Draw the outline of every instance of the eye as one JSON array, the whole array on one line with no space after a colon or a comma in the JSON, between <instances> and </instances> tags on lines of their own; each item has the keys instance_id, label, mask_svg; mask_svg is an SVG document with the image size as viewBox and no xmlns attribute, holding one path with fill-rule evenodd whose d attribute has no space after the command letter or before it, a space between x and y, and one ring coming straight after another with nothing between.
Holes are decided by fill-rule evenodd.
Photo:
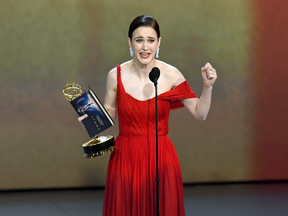
<instances>
[{"instance_id":1,"label":"eye","mask_svg":"<svg viewBox=\"0 0 288 216\"><path fill-rule=\"evenodd\" d=\"M141 43L142 41L142 39L136 39L136 43Z\"/></svg>"},{"instance_id":2,"label":"eye","mask_svg":"<svg viewBox=\"0 0 288 216\"><path fill-rule=\"evenodd\" d=\"M154 43L156 41L154 39L150 39L149 42L150 43Z\"/></svg>"}]
</instances>

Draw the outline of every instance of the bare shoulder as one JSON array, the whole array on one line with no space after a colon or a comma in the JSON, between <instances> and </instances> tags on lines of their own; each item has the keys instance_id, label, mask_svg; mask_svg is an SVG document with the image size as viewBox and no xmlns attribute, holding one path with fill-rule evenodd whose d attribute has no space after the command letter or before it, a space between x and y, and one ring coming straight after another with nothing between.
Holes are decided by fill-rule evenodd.
<instances>
[{"instance_id":1,"label":"bare shoulder","mask_svg":"<svg viewBox=\"0 0 288 216\"><path fill-rule=\"evenodd\" d=\"M160 61L158 61L160 72L160 76L162 76L163 81L168 82L170 83L172 87L174 87L178 85L184 81L185 81L185 77L183 75L176 67L164 62Z\"/></svg>"},{"instance_id":2,"label":"bare shoulder","mask_svg":"<svg viewBox=\"0 0 288 216\"><path fill-rule=\"evenodd\" d=\"M106 85L107 89L113 89L115 90L117 86L117 67L116 67L112 69L108 72L106 81Z\"/></svg>"},{"instance_id":3,"label":"bare shoulder","mask_svg":"<svg viewBox=\"0 0 288 216\"><path fill-rule=\"evenodd\" d=\"M115 67L109 71L108 74L109 78L111 76L117 76L117 67Z\"/></svg>"},{"instance_id":4,"label":"bare shoulder","mask_svg":"<svg viewBox=\"0 0 288 216\"><path fill-rule=\"evenodd\" d=\"M128 74L131 70L132 64L132 60L128 60L130 61L127 61L123 63L120 65L121 69L121 77L123 77L127 75L127 72Z\"/></svg>"},{"instance_id":5,"label":"bare shoulder","mask_svg":"<svg viewBox=\"0 0 288 216\"><path fill-rule=\"evenodd\" d=\"M107 78L107 84L115 83L116 86L117 80L117 67L112 68L108 73ZM126 61L128 62L125 62L120 65L121 69L121 77L126 74L126 72L130 70L129 68L131 67L131 61Z\"/></svg>"}]
</instances>

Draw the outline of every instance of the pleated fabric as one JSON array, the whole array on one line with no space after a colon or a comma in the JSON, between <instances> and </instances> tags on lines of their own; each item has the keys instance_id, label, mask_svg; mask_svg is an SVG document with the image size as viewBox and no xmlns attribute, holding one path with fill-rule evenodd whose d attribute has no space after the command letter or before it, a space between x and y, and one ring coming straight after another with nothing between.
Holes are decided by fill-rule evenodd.
<instances>
[{"instance_id":1,"label":"pleated fabric","mask_svg":"<svg viewBox=\"0 0 288 216\"><path fill-rule=\"evenodd\" d=\"M119 122L119 134L116 140L118 147L116 151L112 152L109 160L106 183L103 212L103 216L156 216L156 132L155 109L155 98L143 101L138 100L126 93L121 80L121 67L117 64L117 106ZM197 97L186 81L185 81L172 90L159 95L158 98L158 136L159 192L159 208L160 216L185 216L182 177L179 160L173 144L167 135L168 133L168 125L169 111L183 106L179 99L192 98Z\"/></svg>"}]
</instances>

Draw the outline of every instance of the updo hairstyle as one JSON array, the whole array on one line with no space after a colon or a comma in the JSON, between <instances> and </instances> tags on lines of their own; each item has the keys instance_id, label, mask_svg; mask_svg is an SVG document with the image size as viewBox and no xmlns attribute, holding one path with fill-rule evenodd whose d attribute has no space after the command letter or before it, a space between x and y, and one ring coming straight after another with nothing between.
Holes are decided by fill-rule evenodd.
<instances>
[{"instance_id":1,"label":"updo hairstyle","mask_svg":"<svg viewBox=\"0 0 288 216\"><path fill-rule=\"evenodd\" d=\"M131 22L128 33L128 37L132 40L132 35L135 30L140 27L151 27L155 30L157 34L157 37L159 40L160 36L160 28L157 21L151 16L147 15L142 15L137 17Z\"/></svg>"}]
</instances>

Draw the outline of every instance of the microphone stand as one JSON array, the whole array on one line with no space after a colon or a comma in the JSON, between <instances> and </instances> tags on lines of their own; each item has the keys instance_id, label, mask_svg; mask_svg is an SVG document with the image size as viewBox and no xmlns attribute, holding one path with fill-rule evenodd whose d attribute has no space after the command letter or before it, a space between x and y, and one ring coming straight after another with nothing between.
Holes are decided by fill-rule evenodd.
<instances>
[{"instance_id":1,"label":"microphone stand","mask_svg":"<svg viewBox=\"0 0 288 216\"><path fill-rule=\"evenodd\" d=\"M155 109L156 119L155 117L156 123L156 215L159 216L159 182L158 159L158 100L157 95L158 97L157 90L157 81L160 75L160 71L158 67L153 67L150 73L149 74L149 79L154 83L155 89Z\"/></svg>"},{"instance_id":2,"label":"microphone stand","mask_svg":"<svg viewBox=\"0 0 288 216\"><path fill-rule=\"evenodd\" d=\"M158 161L159 158L158 153L158 109L157 88L157 79L156 77L154 81L155 91L155 107L156 125L156 215L159 216L159 173L158 166L159 168Z\"/></svg>"}]
</instances>

